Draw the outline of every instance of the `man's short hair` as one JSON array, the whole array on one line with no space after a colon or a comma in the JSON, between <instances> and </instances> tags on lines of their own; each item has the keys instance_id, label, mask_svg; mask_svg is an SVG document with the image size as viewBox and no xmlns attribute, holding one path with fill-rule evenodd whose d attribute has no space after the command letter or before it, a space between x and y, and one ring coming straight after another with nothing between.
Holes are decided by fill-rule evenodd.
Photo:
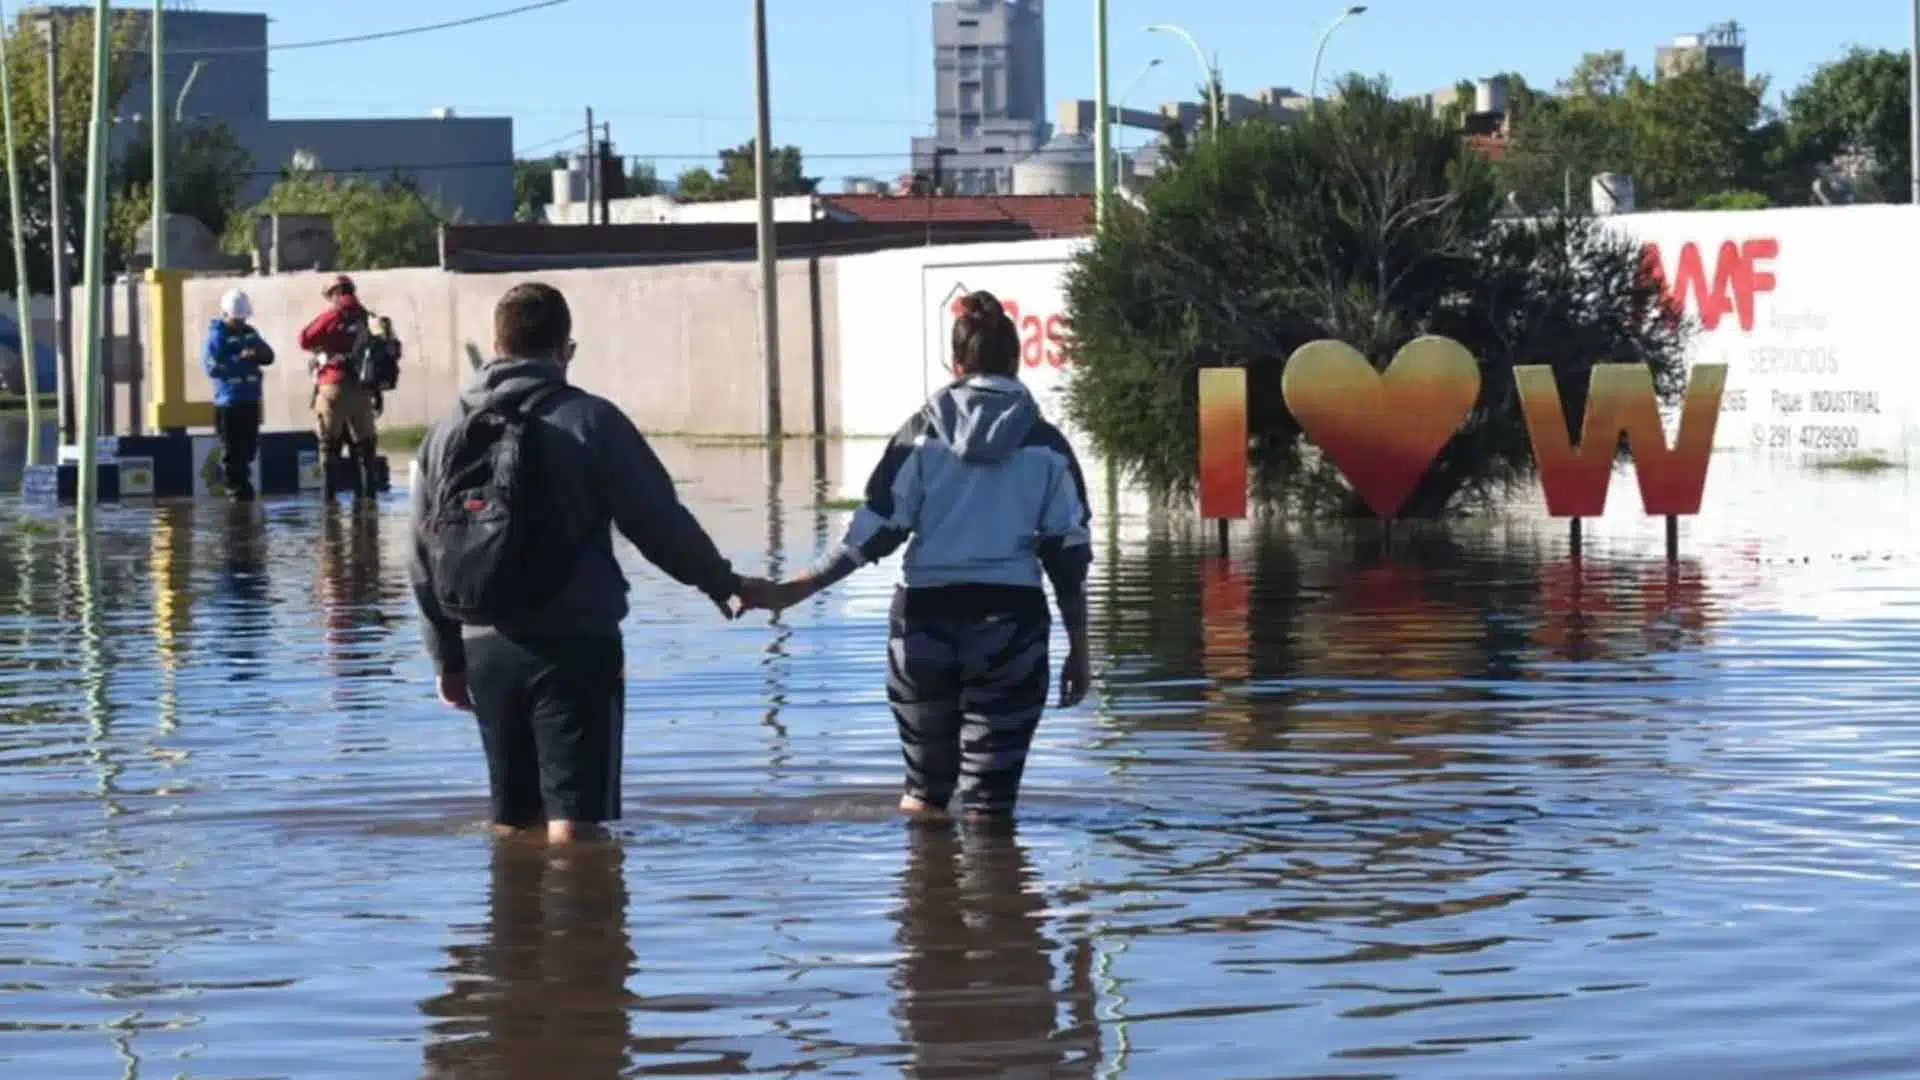
<instances>
[{"instance_id":1,"label":"man's short hair","mask_svg":"<svg viewBox=\"0 0 1920 1080\"><path fill-rule=\"evenodd\" d=\"M518 358L548 358L558 354L571 336L571 313L563 295L552 286L539 282L526 282L509 289L496 304L494 316L495 347L505 355Z\"/></svg>"}]
</instances>

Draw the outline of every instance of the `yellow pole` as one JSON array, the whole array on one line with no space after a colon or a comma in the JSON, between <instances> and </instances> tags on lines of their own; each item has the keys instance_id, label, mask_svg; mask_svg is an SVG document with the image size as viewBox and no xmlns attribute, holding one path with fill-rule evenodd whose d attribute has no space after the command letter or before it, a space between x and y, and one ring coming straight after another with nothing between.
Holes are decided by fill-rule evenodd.
<instances>
[{"instance_id":1,"label":"yellow pole","mask_svg":"<svg viewBox=\"0 0 1920 1080\"><path fill-rule=\"evenodd\" d=\"M84 274L86 309L82 381L83 418L76 433L79 455L78 520L82 533L91 533L97 497L97 445L102 393L102 340L104 285L104 250L106 207L107 80L110 12L107 0L96 0L94 22L93 100L89 139L88 182Z\"/></svg>"},{"instance_id":2,"label":"yellow pole","mask_svg":"<svg viewBox=\"0 0 1920 1080\"><path fill-rule=\"evenodd\" d=\"M10 84L4 73L8 70L6 50L6 27L4 13L0 10L0 112L3 116L10 209L12 250L16 285L17 318L26 398L27 426L26 465L39 465L40 429L40 394L37 375L37 358L33 333L32 296L25 254L25 228Z\"/></svg>"}]
</instances>

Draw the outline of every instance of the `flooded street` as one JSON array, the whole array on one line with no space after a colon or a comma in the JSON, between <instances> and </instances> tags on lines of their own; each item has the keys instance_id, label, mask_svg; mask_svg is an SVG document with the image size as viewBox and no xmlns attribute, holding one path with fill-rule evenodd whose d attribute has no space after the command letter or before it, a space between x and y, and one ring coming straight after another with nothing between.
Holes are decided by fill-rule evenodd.
<instances>
[{"instance_id":1,"label":"flooded street","mask_svg":"<svg viewBox=\"0 0 1920 1080\"><path fill-rule=\"evenodd\" d=\"M1865 477L1717 459L1703 519L1685 526L1682 563L1671 572L1626 480L1574 565L1562 525L1526 516L1410 536L1384 557L1369 534L1239 524L1230 560L1208 558L1207 529L1136 513L1095 518L1095 690L1087 706L1042 721L1014 836L906 829L893 815L901 761L883 690L891 561L768 624L764 613L731 624L621 546L633 576L623 844L560 857L494 844L484 831L486 773L471 719L436 704L405 580L405 499L396 491L369 513L305 502L106 507L92 561L80 557L65 515L0 506L0 1076L170 1078L783 1076L1305 1078L1869 1078L1920 1076L1920 956L1907 948L1920 881L1920 504L1904 469ZM803 450L772 485L754 448L662 444L686 498L741 570L794 570L838 538L848 515L823 509Z\"/></svg>"}]
</instances>

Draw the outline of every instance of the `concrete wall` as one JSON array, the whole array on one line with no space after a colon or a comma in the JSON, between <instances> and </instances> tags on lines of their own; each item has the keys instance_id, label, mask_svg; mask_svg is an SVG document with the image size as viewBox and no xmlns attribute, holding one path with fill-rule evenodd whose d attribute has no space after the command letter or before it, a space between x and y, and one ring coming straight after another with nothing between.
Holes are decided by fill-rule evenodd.
<instances>
[{"instance_id":1,"label":"concrete wall","mask_svg":"<svg viewBox=\"0 0 1920 1080\"><path fill-rule=\"evenodd\" d=\"M759 356L757 267L749 262L522 274L457 275L430 268L367 272L354 275L365 304L391 319L406 348L399 389L388 398L383 422L391 427L428 424L447 412L477 364L490 355L492 309L499 296L519 281L541 279L564 291L572 304L578 348L572 381L618 403L644 431L752 435L762 431L762 388ZM309 426L310 385L304 356L297 348L298 330L325 306L320 294L330 274L303 273L264 277L195 279L185 286L189 396L202 401L211 397L198 352L223 292L237 285L249 292L257 324L280 355L266 383L265 426L271 431ZM814 431L816 373L824 389L828 433L837 433L839 385L837 272L832 259L819 262L817 300L808 261L794 260L780 265L779 292L784 430L801 433ZM121 387L117 415L128 432L128 387ZM152 329L143 314L139 324L143 345Z\"/></svg>"}]
</instances>

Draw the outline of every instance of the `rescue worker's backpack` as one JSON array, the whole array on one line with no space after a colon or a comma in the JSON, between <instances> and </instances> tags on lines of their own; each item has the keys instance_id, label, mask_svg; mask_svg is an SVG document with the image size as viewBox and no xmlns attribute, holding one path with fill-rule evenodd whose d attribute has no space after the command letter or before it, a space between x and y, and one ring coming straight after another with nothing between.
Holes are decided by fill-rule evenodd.
<instances>
[{"instance_id":1,"label":"rescue worker's backpack","mask_svg":"<svg viewBox=\"0 0 1920 1080\"><path fill-rule=\"evenodd\" d=\"M512 625L540 612L570 581L580 540L566 508L553 504L544 466L537 410L574 388L557 382L511 398L496 397L480 408L461 407L430 463L432 474L419 477L426 490L426 506L416 539L423 551L434 597L450 619L472 626Z\"/></svg>"},{"instance_id":2,"label":"rescue worker's backpack","mask_svg":"<svg viewBox=\"0 0 1920 1080\"><path fill-rule=\"evenodd\" d=\"M399 376L400 342L392 334L390 321L381 316L378 331L362 320L356 331L354 347L348 362L349 371L362 386L382 393L395 389Z\"/></svg>"}]
</instances>

